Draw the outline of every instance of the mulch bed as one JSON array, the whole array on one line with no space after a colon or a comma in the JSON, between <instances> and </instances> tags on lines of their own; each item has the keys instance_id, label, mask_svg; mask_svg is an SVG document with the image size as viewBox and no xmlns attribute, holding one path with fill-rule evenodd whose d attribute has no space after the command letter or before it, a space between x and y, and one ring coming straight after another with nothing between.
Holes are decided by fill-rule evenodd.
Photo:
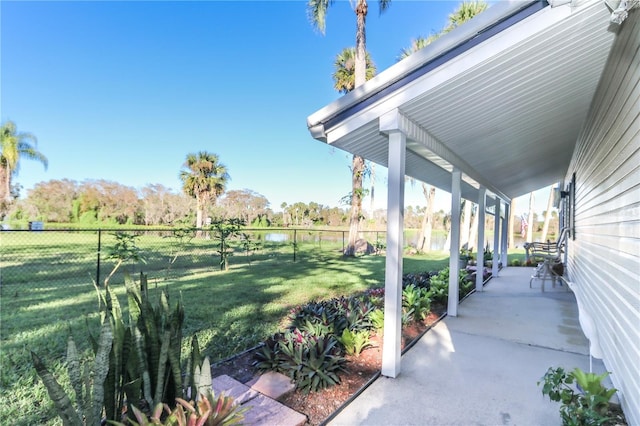
<instances>
[{"instance_id":1,"label":"mulch bed","mask_svg":"<svg viewBox=\"0 0 640 426\"><path fill-rule=\"evenodd\" d=\"M295 391L284 396L279 401L285 405L307 416L307 425L320 425L327 419L380 372L382 356L382 335L373 334L371 338L372 345L363 351L359 357L347 356L346 371L340 374L341 383L323 390L306 394L299 391ZM242 353L232 358L217 364L212 367L214 377L226 374L243 383L252 379L257 373L253 365L255 353L260 349L256 347ZM403 327L402 345L403 349L420 337L427 329L440 319L444 311L444 307L433 308L432 313L422 322L414 322Z\"/></svg>"}]
</instances>

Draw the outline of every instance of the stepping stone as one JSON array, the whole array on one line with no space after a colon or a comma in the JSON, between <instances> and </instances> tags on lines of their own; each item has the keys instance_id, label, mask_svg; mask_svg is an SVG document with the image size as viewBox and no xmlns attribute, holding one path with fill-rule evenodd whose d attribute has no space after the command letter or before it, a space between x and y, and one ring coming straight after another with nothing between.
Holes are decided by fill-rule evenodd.
<instances>
[{"instance_id":1,"label":"stepping stone","mask_svg":"<svg viewBox=\"0 0 640 426\"><path fill-rule=\"evenodd\" d=\"M295 389L295 384L292 383L290 378L280 373L271 371L257 377L246 383L252 389L259 392L264 395L276 400Z\"/></svg>"},{"instance_id":2,"label":"stepping stone","mask_svg":"<svg viewBox=\"0 0 640 426\"><path fill-rule=\"evenodd\" d=\"M224 392L225 396L231 396L237 404L243 404L259 395L257 391L252 389L248 385L243 384L227 375L222 375L212 379L212 385L215 395L217 395Z\"/></svg>"},{"instance_id":3,"label":"stepping stone","mask_svg":"<svg viewBox=\"0 0 640 426\"><path fill-rule=\"evenodd\" d=\"M244 413L244 424L254 426L303 426L307 421L307 417L300 413L264 395L260 394L243 405L243 407L249 407L248 411Z\"/></svg>"}]
</instances>

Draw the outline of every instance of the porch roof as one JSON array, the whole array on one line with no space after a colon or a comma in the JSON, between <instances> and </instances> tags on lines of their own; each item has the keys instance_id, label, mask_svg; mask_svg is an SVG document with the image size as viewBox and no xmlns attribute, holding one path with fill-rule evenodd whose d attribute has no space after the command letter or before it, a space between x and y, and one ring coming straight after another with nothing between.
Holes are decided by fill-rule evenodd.
<instances>
[{"instance_id":1,"label":"porch roof","mask_svg":"<svg viewBox=\"0 0 640 426\"><path fill-rule=\"evenodd\" d=\"M574 147L586 117L614 38L609 21L611 12L602 0L554 1L555 8L545 1L516 1L500 2L472 20L386 70L368 82L309 116L306 122L314 138L387 167L388 137L383 133L389 116L407 136L406 175L451 192L451 172L455 166L463 173L462 197L476 201L480 184L505 201L562 180L566 174Z\"/></svg>"}]
</instances>

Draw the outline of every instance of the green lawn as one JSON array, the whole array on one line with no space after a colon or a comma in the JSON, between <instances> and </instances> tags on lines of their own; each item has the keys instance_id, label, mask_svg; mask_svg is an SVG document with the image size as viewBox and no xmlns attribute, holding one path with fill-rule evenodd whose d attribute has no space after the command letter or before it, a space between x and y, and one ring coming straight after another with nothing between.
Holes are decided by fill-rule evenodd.
<instances>
[{"instance_id":1,"label":"green lawn","mask_svg":"<svg viewBox=\"0 0 640 426\"><path fill-rule=\"evenodd\" d=\"M168 270L168 264L181 247L174 241L156 236L154 241L141 239L141 246L149 256L150 262L140 268L149 272L149 285L168 289L172 302L182 297L186 315L183 348L196 332L202 349L213 361L223 359L258 343L281 327L283 318L290 309L308 301L355 293L371 287L381 286L384 280L384 257L374 255L345 260L340 254L342 243L340 237L330 241L307 240L298 244L294 263L292 244L264 244L248 257L238 244L228 272L218 272L211 241L192 242L203 253L195 256L193 251L184 254L184 264L175 263ZM3 280L0 289L0 419L5 423L26 425L39 424L60 424L43 386L37 377L30 361L29 351L33 350L41 356L64 386L68 386L63 366L67 335L71 333L82 350L88 351L87 330L96 328L98 320L97 297L90 276L95 276L96 240L87 234L71 234L68 240L51 242L47 233L40 234L41 242L24 241L24 234L1 234ZM429 255L409 256L404 259L404 273L441 269L449 263L445 253L434 253ZM125 306L122 277L118 274L110 281ZM103 261L103 279L111 268L114 262ZM107 236L102 242L106 248L111 240Z\"/></svg>"}]
</instances>

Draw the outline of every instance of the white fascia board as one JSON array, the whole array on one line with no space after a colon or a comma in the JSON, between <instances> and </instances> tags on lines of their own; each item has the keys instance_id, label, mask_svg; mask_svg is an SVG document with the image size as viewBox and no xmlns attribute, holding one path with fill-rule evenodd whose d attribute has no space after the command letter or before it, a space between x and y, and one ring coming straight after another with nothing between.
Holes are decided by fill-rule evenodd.
<instances>
[{"instance_id":1,"label":"white fascia board","mask_svg":"<svg viewBox=\"0 0 640 426\"><path fill-rule=\"evenodd\" d=\"M426 47L393 65L362 85L307 117L307 124L310 129L325 122L342 111L358 103L363 99L367 98L386 86L414 71L426 63L438 57L455 47L471 39L483 31L531 4L537 0L509 0L499 2L461 26L441 37Z\"/></svg>"},{"instance_id":2,"label":"white fascia board","mask_svg":"<svg viewBox=\"0 0 640 426\"><path fill-rule=\"evenodd\" d=\"M411 100L420 94L427 92L468 71L506 50L529 39L547 28L560 22L572 14L572 10L569 6L553 8L548 7L505 30L466 52L461 54L416 80L411 82L368 107L346 118L331 129L325 129L328 144L334 142L371 121L395 109L401 108L403 104ZM316 126L320 123L316 121Z\"/></svg>"}]
</instances>

